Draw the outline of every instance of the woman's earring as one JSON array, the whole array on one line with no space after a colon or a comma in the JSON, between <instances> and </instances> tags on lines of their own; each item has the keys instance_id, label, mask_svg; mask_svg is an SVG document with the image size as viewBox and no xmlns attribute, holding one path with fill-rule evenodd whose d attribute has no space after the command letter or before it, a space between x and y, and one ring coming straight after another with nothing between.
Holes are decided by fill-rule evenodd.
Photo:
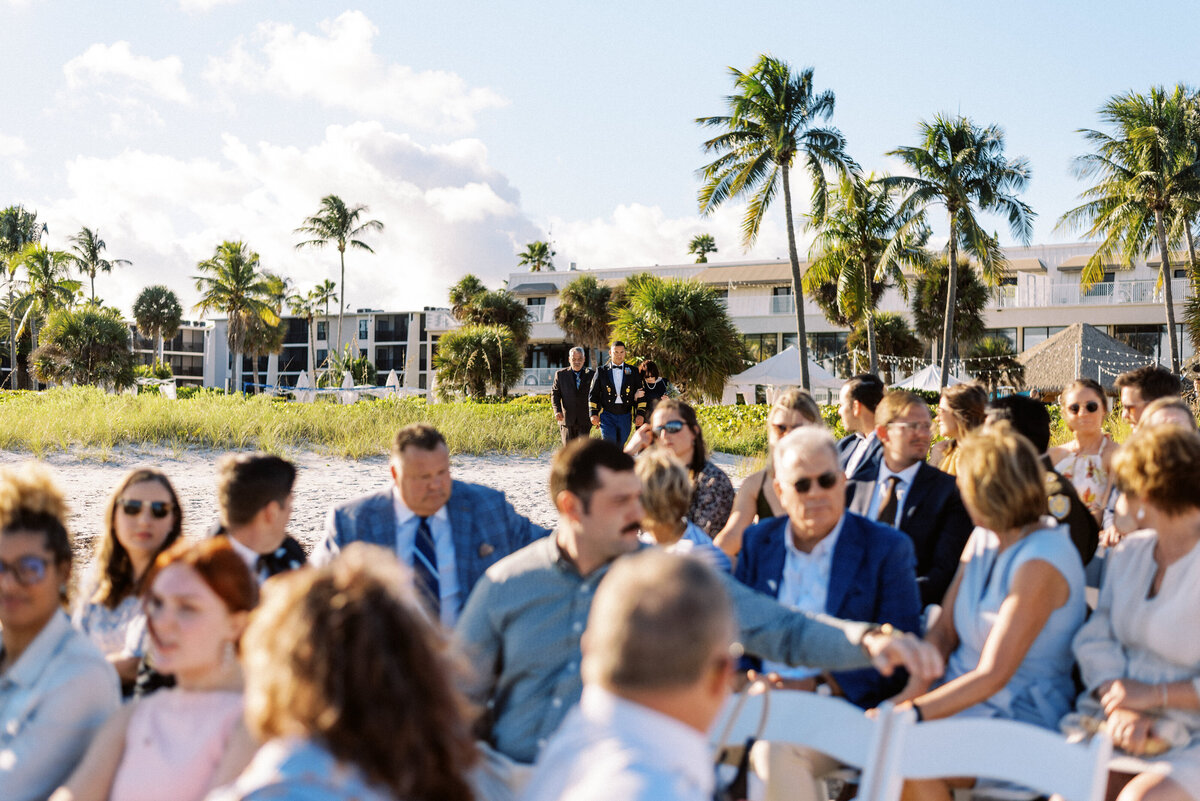
<instances>
[{"instance_id":1,"label":"woman's earring","mask_svg":"<svg viewBox=\"0 0 1200 801\"><path fill-rule=\"evenodd\" d=\"M1140 523L1144 520L1145 516L1145 512L1144 508L1139 508L1135 515L1136 520Z\"/></svg>"}]
</instances>

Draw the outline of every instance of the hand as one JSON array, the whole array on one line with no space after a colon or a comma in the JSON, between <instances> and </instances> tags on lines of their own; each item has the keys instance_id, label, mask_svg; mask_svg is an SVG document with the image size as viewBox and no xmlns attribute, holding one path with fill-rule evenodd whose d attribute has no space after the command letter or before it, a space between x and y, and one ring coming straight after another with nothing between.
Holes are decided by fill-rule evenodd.
<instances>
[{"instance_id":1,"label":"hand","mask_svg":"<svg viewBox=\"0 0 1200 801\"><path fill-rule=\"evenodd\" d=\"M555 412L555 420L561 423L565 420L565 414L562 412Z\"/></svg>"},{"instance_id":2,"label":"hand","mask_svg":"<svg viewBox=\"0 0 1200 801\"><path fill-rule=\"evenodd\" d=\"M1118 709L1107 718L1106 726L1114 744L1130 755L1137 756L1145 753L1153 718L1136 711L1123 709Z\"/></svg>"},{"instance_id":3,"label":"hand","mask_svg":"<svg viewBox=\"0 0 1200 801\"><path fill-rule=\"evenodd\" d=\"M593 427L599 427L600 423L599 415L592 415L590 418L590 422Z\"/></svg>"},{"instance_id":4,"label":"hand","mask_svg":"<svg viewBox=\"0 0 1200 801\"><path fill-rule=\"evenodd\" d=\"M640 426L644 425L645 421L643 415L637 415L635 418L635 425Z\"/></svg>"},{"instance_id":5,"label":"hand","mask_svg":"<svg viewBox=\"0 0 1200 801\"><path fill-rule=\"evenodd\" d=\"M644 389L639 388L636 392L634 396L635 400L643 398L645 394Z\"/></svg>"},{"instance_id":6,"label":"hand","mask_svg":"<svg viewBox=\"0 0 1200 801\"><path fill-rule=\"evenodd\" d=\"M942 656L936 648L908 633L875 631L867 634L862 641L862 646L872 661L873 666L884 676L890 676L897 667L904 667L910 675L910 682L917 681L932 682L944 674L944 664Z\"/></svg>"},{"instance_id":7,"label":"hand","mask_svg":"<svg viewBox=\"0 0 1200 801\"><path fill-rule=\"evenodd\" d=\"M1108 548L1114 547L1120 542L1123 537L1122 532L1117 529L1115 525L1111 525L1101 531L1099 539L1099 545Z\"/></svg>"},{"instance_id":8,"label":"hand","mask_svg":"<svg viewBox=\"0 0 1200 801\"><path fill-rule=\"evenodd\" d=\"M653 443L654 435L651 427L647 424L640 424L634 433L633 437L633 441L637 443L637 450L640 451L648 447Z\"/></svg>"},{"instance_id":9,"label":"hand","mask_svg":"<svg viewBox=\"0 0 1200 801\"><path fill-rule=\"evenodd\" d=\"M1106 714L1110 716L1118 710L1143 711L1162 707L1163 695L1161 686L1157 684L1149 684L1130 679L1118 679L1101 686L1100 700Z\"/></svg>"}]
</instances>

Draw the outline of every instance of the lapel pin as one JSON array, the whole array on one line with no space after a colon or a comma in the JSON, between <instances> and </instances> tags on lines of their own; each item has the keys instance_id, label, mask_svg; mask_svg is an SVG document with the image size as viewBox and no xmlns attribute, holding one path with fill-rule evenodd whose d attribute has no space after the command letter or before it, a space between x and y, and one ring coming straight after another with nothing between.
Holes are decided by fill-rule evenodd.
<instances>
[{"instance_id":1,"label":"lapel pin","mask_svg":"<svg viewBox=\"0 0 1200 801\"><path fill-rule=\"evenodd\" d=\"M494 553L495 549L490 543L485 542L480 545L478 549L478 553L481 558L485 558Z\"/></svg>"}]
</instances>

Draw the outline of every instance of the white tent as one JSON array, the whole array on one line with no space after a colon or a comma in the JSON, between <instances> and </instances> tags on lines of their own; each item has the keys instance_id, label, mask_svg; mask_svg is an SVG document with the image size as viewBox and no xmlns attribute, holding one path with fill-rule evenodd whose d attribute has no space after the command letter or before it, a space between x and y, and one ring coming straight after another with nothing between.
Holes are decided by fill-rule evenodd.
<instances>
[{"instance_id":1,"label":"white tent","mask_svg":"<svg viewBox=\"0 0 1200 801\"><path fill-rule=\"evenodd\" d=\"M775 389L800 386L801 382L798 349L794 346L790 346L781 352L741 373L727 379L722 400L724 404L733 404L738 392L749 400L753 400L756 385L768 386L768 403ZM845 382L809 358L808 365L811 390L825 390L830 394L839 390Z\"/></svg>"},{"instance_id":2,"label":"white tent","mask_svg":"<svg viewBox=\"0 0 1200 801\"><path fill-rule=\"evenodd\" d=\"M933 364L926 367L910 376L903 381L892 384L891 389L902 389L930 391L936 392L941 390L940 379L940 365ZM948 375L948 385L967 383L952 373Z\"/></svg>"},{"instance_id":3,"label":"white tent","mask_svg":"<svg viewBox=\"0 0 1200 801\"><path fill-rule=\"evenodd\" d=\"M298 378L295 387L295 397L298 402L305 403L311 403L315 401L316 395L316 391L313 389L307 372L302 372Z\"/></svg>"},{"instance_id":4,"label":"white tent","mask_svg":"<svg viewBox=\"0 0 1200 801\"><path fill-rule=\"evenodd\" d=\"M396 372L393 368L388 374L384 385L388 395L398 394L400 387L400 381Z\"/></svg>"}]
</instances>

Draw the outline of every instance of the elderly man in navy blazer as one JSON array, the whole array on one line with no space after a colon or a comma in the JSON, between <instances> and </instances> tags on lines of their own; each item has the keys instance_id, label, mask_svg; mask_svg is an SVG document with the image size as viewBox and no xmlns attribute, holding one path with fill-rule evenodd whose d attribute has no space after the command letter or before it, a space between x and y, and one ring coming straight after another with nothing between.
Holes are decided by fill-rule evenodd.
<instances>
[{"instance_id":1,"label":"elderly man in navy blazer","mask_svg":"<svg viewBox=\"0 0 1200 801\"><path fill-rule=\"evenodd\" d=\"M517 513L501 492L483 486L451 480L448 448L442 435L431 425L419 423L400 429L393 443L391 458L392 487L334 507L327 516L325 536L310 558L315 565L327 562L350 542L361 541L392 548L400 559L411 566L418 589L430 612L448 626L453 626L473 586L491 565L549 532Z\"/></svg>"}]
</instances>

